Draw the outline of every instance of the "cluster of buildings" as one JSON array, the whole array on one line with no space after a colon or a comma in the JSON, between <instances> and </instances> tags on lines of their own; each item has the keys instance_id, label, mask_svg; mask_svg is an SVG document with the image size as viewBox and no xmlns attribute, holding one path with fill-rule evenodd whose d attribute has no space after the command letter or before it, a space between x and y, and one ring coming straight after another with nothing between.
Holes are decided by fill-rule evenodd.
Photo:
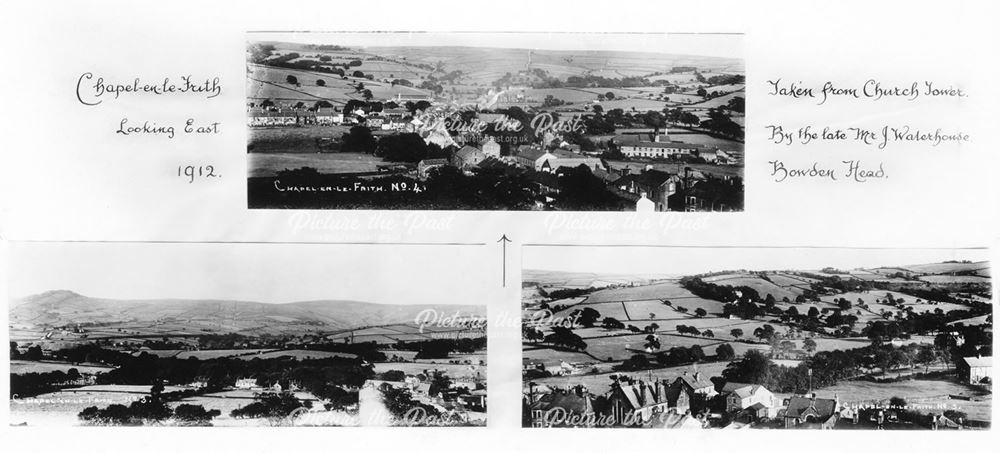
<instances>
[{"instance_id":1,"label":"cluster of buildings","mask_svg":"<svg viewBox=\"0 0 1000 453\"><path fill-rule=\"evenodd\" d=\"M420 120L413 117L406 109L398 108L386 108L378 112L366 112L359 109L352 112L342 112L336 108L321 108L313 109L284 107L278 108L274 107L264 108L255 107L248 110L248 127L288 127L314 125L327 126L364 124L374 131L380 131L414 132L421 124Z\"/></svg>"},{"instance_id":2,"label":"cluster of buildings","mask_svg":"<svg viewBox=\"0 0 1000 453\"><path fill-rule=\"evenodd\" d=\"M450 381L449 386L432 393L432 387L428 380L412 375L407 375L404 381L367 380L359 390L359 402L358 413L362 425L373 426L387 426L397 423L410 423L421 426L422 422L416 415L408 420L399 420L388 412L384 398L384 392L390 388L406 391L414 402L434 409L439 413L441 418L464 423L485 423L487 407L487 391L479 380L460 379Z\"/></svg>"},{"instance_id":3,"label":"cluster of buildings","mask_svg":"<svg viewBox=\"0 0 1000 453\"><path fill-rule=\"evenodd\" d=\"M697 429L714 427L737 428L751 426L759 422L780 420L780 424L786 428L831 429L840 417L841 407L837 399L817 398L815 394L794 396L782 401L762 385L730 382L717 389L716 385L698 372L683 374L672 381L655 379L651 376L645 381L620 376L615 379L608 392L601 395L590 394L582 384L567 389L551 388L529 384L523 403L527 424L532 427L602 427L693 428Z\"/></svg>"},{"instance_id":4,"label":"cluster of buildings","mask_svg":"<svg viewBox=\"0 0 1000 453\"><path fill-rule=\"evenodd\" d=\"M670 140L667 133L653 135L651 139L644 139L639 135L623 135L615 138L614 143L625 156L632 158L661 159L675 159L679 157L694 158L699 158L708 163L721 164L729 164L733 162L733 158L723 151L713 146L675 141Z\"/></svg>"}]
</instances>

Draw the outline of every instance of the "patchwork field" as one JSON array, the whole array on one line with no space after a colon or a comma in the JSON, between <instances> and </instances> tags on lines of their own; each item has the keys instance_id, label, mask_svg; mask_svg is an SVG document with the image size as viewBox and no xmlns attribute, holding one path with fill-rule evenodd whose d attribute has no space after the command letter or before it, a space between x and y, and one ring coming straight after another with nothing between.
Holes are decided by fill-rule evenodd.
<instances>
[{"instance_id":1,"label":"patchwork field","mask_svg":"<svg viewBox=\"0 0 1000 453\"><path fill-rule=\"evenodd\" d=\"M70 369L76 368L80 373L87 374L96 374L106 372L114 368L98 364L77 364L66 362L38 361L10 360L10 374L40 373L44 373L56 371L61 371L66 372Z\"/></svg>"}]
</instances>

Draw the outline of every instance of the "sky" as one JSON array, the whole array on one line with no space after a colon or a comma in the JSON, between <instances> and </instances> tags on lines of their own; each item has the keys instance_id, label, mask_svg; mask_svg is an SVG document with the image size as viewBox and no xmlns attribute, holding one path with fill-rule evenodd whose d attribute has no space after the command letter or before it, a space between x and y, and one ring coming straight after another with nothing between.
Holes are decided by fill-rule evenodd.
<instances>
[{"instance_id":1,"label":"sky","mask_svg":"<svg viewBox=\"0 0 1000 453\"><path fill-rule=\"evenodd\" d=\"M282 33L258 32L248 34L248 40L278 41L313 44L332 44L346 46L452 46L568 50L591 50L649 52L735 58L742 59L744 54L743 34L679 34L657 33L542 33L508 32L499 33L467 32L312 32Z\"/></svg>"},{"instance_id":2,"label":"sky","mask_svg":"<svg viewBox=\"0 0 1000 453\"><path fill-rule=\"evenodd\" d=\"M271 244L113 243L11 243L9 250L9 295L14 299L51 290L70 290L90 297L120 299L220 299L275 303L328 299L350 300L388 304L485 304L486 290L499 285L494 254L483 246Z\"/></svg>"},{"instance_id":3,"label":"sky","mask_svg":"<svg viewBox=\"0 0 1000 453\"><path fill-rule=\"evenodd\" d=\"M983 249L877 249L823 248L760 248L644 247L569 247L531 246L523 248L522 263L524 269L611 274L645 274L690 275L716 271L744 269L749 270L796 270L819 269L829 266L842 269L934 263L951 260L989 261L989 251Z\"/></svg>"}]
</instances>

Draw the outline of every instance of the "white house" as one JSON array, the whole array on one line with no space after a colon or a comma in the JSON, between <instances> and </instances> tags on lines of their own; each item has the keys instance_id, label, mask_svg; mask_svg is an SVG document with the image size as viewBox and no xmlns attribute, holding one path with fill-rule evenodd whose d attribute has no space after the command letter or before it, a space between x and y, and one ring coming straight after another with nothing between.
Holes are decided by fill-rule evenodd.
<instances>
[{"instance_id":1,"label":"white house","mask_svg":"<svg viewBox=\"0 0 1000 453\"><path fill-rule=\"evenodd\" d=\"M727 412L739 412L749 408L759 403L766 411L766 416L771 419L777 415L777 410L779 405L777 399L772 392L760 385L730 382L725 384L721 393L725 395L726 405Z\"/></svg>"}]
</instances>

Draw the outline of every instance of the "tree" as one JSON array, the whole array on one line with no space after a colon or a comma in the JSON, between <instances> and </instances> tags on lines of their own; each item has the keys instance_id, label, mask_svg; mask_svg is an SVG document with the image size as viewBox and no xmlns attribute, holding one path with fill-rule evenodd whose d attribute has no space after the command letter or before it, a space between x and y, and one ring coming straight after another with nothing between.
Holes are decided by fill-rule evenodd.
<instances>
[{"instance_id":1,"label":"tree","mask_svg":"<svg viewBox=\"0 0 1000 453\"><path fill-rule=\"evenodd\" d=\"M353 126L348 133L343 134L342 139L342 150L346 152L354 152L370 154L374 153L376 146L376 141L367 127L361 126Z\"/></svg>"},{"instance_id":2,"label":"tree","mask_svg":"<svg viewBox=\"0 0 1000 453\"><path fill-rule=\"evenodd\" d=\"M716 358L719 360L732 360L735 356L735 350L729 343L724 343L716 347Z\"/></svg>"},{"instance_id":3,"label":"tree","mask_svg":"<svg viewBox=\"0 0 1000 453\"><path fill-rule=\"evenodd\" d=\"M373 97L373 93L368 89L364 89L362 93L363 98L367 101L372 99Z\"/></svg>"},{"instance_id":4,"label":"tree","mask_svg":"<svg viewBox=\"0 0 1000 453\"><path fill-rule=\"evenodd\" d=\"M286 83L294 85L298 85L298 82L297 78L293 75L287 75L286 78Z\"/></svg>"},{"instance_id":5,"label":"tree","mask_svg":"<svg viewBox=\"0 0 1000 453\"><path fill-rule=\"evenodd\" d=\"M615 95L613 92L609 91L604 95L607 100L611 100L615 99Z\"/></svg>"},{"instance_id":6,"label":"tree","mask_svg":"<svg viewBox=\"0 0 1000 453\"><path fill-rule=\"evenodd\" d=\"M659 339L654 335L650 334L645 338L646 342L643 349L651 350L649 349L656 350L660 349L661 345Z\"/></svg>"},{"instance_id":7,"label":"tree","mask_svg":"<svg viewBox=\"0 0 1000 453\"><path fill-rule=\"evenodd\" d=\"M324 87L326 84L325 80L321 79L317 79L315 83L316 85L317 86Z\"/></svg>"},{"instance_id":8,"label":"tree","mask_svg":"<svg viewBox=\"0 0 1000 453\"><path fill-rule=\"evenodd\" d=\"M41 347L37 345L35 345L28 348L26 352L23 356L24 360L35 361L39 361L43 359L43 353Z\"/></svg>"},{"instance_id":9,"label":"tree","mask_svg":"<svg viewBox=\"0 0 1000 453\"><path fill-rule=\"evenodd\" d=\"M235 418L285 418L300 408L307 408L311 407L311 402L307 401L303 402L289 392L276 393L270 392L267 392L254 395L254 401L247 405L231 411L231 416Z\"/></svg>"},{"instance_id":10,"label":"tree","mask_svg":"<svg viewBox=\"0 0 1000 453\"><path fill-rule=\"evenodd\" d=\"M707 315L707 311L703 308L700 308L700 307L695 310L695 315L698 317L703 317Z\"/></svg>"},{"instance_id":11,"label":"tree","mask_svg":"<svg viewBox=\"0 0 1000 453\"><path fill-rule=\"evenodd\" d=\"M574 311L571 315L578 323L584 327L588 328L592 327L600 317L600 313L596 310L590 307L586 307L581 310Z\"/></svg>"},{"instance_id":12,"label":"tree","mask_svg":"<svg viewBox=\"0 0 1000 453\"><path fill-rule=\"evenodd\" d=\"M817 343L811 338L806 338L803 343L803 347L807 352L812 353L816 351L817 347Z\"/></svg>"},{"instance_id":13,"label":"tree","mask_svg":"<svg viewBox=\"0 0 1000 453\"><path fill-rule=\"evenodd\" d=\"M708 338L714 338L714 332L711 330L706 329L706 330L702 332L702 336Z\"/></svg>"},{"instance_id":14,"label":"tree","mask_svg":"<svg viewBox=\"0 0 1000 453\"><path fill-rule=\"evenodd\" d=\"M818 317L820 313L816 306L811 306L807 313L808 317L813 318L815 318L814 319Z\"/></svg>"},{"instance_id":15,"label":"tree","mask_svg":"<svg viewBox=\"0 0 1000 453\"><path fill-rule=\"evenodd\" d=\"M617 329L624 329L625 325L620 321L614 318L610 317L605 317L602 322L602 326L606 329L612 330Z\"/></svg>"},{"instance_id":16,"label":"tree","mask_svg":"<svg viewBox=\"0 0 1000 453\"><path fill-rule=\"evenodd\" d=\"M222 414L218 409L206 410L203 406L185 403L177 406L174 410L174 417L183 424L201 426L208 426L213 418Z\"/></svg>"},{"instance_id":17,"label":"tree","mask_svg":"<svg viewBox=\"0 0 1000 453\"><path fill-rule=\"evenodd\" d=\"M841 298L838 302L838 306L840 310L849 310L852 306L851 302L845 298Z\"/></svg>"},{"instance_id":18,"label":"tree","mask_svg":"<svg viewBox=\"0 0 1000 453\"><path fill-rule=\"evenodd\" d=\"M774 328L770 324L766 324L762 326L755 329L753 333L755 337L757 337L763 341L769 341L774 335Z\"/></svg>"},{"instance_id":19,"label":"tree","mask_svg":"<svg viewBox=\"0 0 1000 453\"><path fill-rule=\"evenodd\" d=\"M738 339L744 335L743 329L735 328L730 331L730 335L736 339Z\"/></svg>"},{"instance_id":20,"label":"tree","mask_svg":"<svg viewBox=\"0 0 1000 453\"><path fill-rule=\"evenodd\" d=\"M572 330L563 326L553 326L552 331L549 335L545 336L544 341L555 346L563 347L576 350L585 350L587 345L580 336L572 332Z\"/></svg>"}]
</instances>

